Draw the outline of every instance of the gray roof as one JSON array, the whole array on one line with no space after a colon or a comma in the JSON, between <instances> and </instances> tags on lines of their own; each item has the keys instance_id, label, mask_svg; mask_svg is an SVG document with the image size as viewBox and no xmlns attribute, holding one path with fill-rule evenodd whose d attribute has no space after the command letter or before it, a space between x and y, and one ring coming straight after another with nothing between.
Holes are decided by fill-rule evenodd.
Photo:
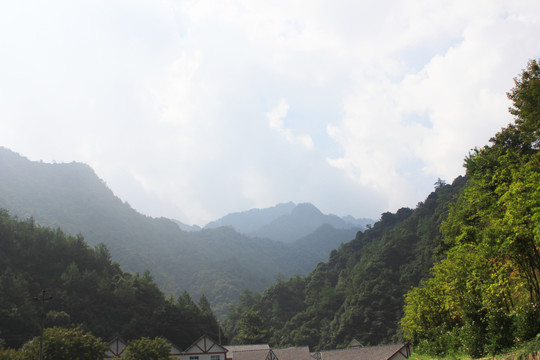
<instances>
[{"instance_id":1,"label":"gray roof","mask_svg":"<svg viewBox=\"0 0 540 360\"><path fill-rule=\"evenodd\" d=\"M236 351L234 354L234 360L269 360L273 358L272 354L272 350L268 349L259 349L261 350L256 350Z\"/></svg>"},{"instance_id":2,"label":"gray roof","mask_svg":"<svg viewBox=\"0 0 540 360\"><path fill-rule=\"evenodd\" d=\"M251 345L223 345L223 347L227 349L230 352L240 351L261 350L266 349L266 350L270 349L269 345L267 344L255 344Z\"/></svg>"},{"instance_id":3,"label":"gray roof","mask_svg":"<svg viewBox=\"0 0 540 360\"><path fill-rule=\"evenodd\" d=\"M407 345L402 344L396 345L386 345L369 347L353 348L340 350L324 351L320 352L321 360L388 360Z\"/></svg>"},{"instance_id":4,"label":"gray roof","mask_svg":"<svg viewBox=\"0 0 540 360\"><path fill-rule=\"evenodd\" d=\"M308 346L303 346L301 347L296 347L282 348L272 349L278 360L314 360L310 353Z\"/></svg>"},{"instance_id":5,"label":"gray roof","mask_svg":"<svg viewBox=\"0 0 540 360\"><path fill-rule=\"evenodd\" d=\"M234 359L236 360L235 354L240 353L238 352L253 351L266 350L267 353L270 348L268 344L256 344L252 345L224 345L223 347L227 349L226 359Z\"/></svg>"}]
</instances>

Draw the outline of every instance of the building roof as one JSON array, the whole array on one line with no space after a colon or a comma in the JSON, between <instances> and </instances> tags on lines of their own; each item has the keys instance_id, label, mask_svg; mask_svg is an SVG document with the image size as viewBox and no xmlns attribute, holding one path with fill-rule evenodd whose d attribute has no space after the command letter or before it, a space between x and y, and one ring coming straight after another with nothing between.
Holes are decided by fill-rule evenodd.
<instances>
[{"instance_id":1,"label":"building roof","mask_svg":"<svg viewBox=\"0 0 540 360\"><path fill-rule=\"evenodd\" d=\"M282 348L272 349L278 360L314 360L310 353L308 346L303 346L301 347L296 347Z\"/></svg>"},{"instance_id":2,"label":"building roof","mask_svg":"<svg viewBox=\"0 0 540 360\"><path fill-rule=\"evenodd\" d=\"M320 352L320 359L323 360L388 360L408 345L399 344L397 345L386 345L369 347L353 348L339 350L325 351Z\"/></svg>"},{"instance_id":3,"label":"building roof","mask_svg":"<svg viewBox=\"0 0 540 360\"><path fill-rule=\"evenodd\" d=\"M105 358L109 358L118 357L122 355L124 351L127 346L127 344L121 337L117 336L116 337L109 341L107 350L105 353Z\"/></svg>"},{"instance_id":4,"label":"building roof","mask_svg":"<svg viewBox=\"0 0 540 360\"><path fill-rule=\"evenodd\" d=\"M183 353L182 349L174 344L168 340L167 339L167 344L170 346L169 355L178 357Z\"/></svg>"},{"instance_id":5,"label":"building roof","mask_svg":"<svg viewBox=\"0 0 540 360\"><path fill-rule=\"evenodd\" d=\"M236 353L250 351L270 350L270 348L268 344L255 344L253 345L225 345L224 348L227 349L226 359L237 359L235 356Z\"/></svg>"},{"instance_id":6,"label":"building roof","mask_svg":"<svg viewBox=\"0 0 540 360\"><path fill-rule=\"evenodd\" d=\"M234 360L278 360L276 356L271 349L261 349L257 350L253 350L237 351L234 354Z\"/></svg>"},{"instance_id":7,"label":"building roof","mask_svg":"<svg viewBox=\"0 0 540 360\"><path fill-rule=\"evenodd\" d=\"M348 346L348 348L355 347L363 347L363 346L360 341L359 341L355 338L353 338L350 342Z\"/></svg>"},{"instance_id":8,"label":"building roof","mask_svg":"<svg viewBox=\"0 0 540 360\"><path fill-rule=\"evenodd\" d=\"M270 348L268 344L256 344L252 345L226 345L222 346L225 347L228 351L233 353L237 351L241 351L260 350L265 350L263 349L269 350Z\"/></svg>"},{"instance_id":9,"label":"building roof","mask_svg":"<svg viewBox=\"0 0 540 360\"><path fill-rule=\"evenodd\" d=\"M184 353L187 354L201 354L222 353L226 353L227 349L223 347L206 335L203 335L195 342L190 346L188 348Z\"/></svg>"}]
</instances>

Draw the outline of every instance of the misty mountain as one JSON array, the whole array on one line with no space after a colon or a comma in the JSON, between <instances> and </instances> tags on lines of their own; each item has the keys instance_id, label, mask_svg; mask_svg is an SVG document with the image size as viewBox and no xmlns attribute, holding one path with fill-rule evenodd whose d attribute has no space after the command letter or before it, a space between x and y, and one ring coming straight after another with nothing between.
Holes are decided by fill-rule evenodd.
<instances>
[{"instance_id":1,"label":"misty mountain","mask_svg":"<svg viewBox=\"0 0 540 360\"><path fill-rule=\"evenodd\" d=\"M270 342L280 346L293 346L308 345L313 349L344 348L354 338L364 344L380 344L394 342L398 339L405 295L411 288L430 276L430 268L441 256L442 235L439 230L441 223L446 217L447 212L466 183L466 179L460 176L450 185L441 185L414 209L402 208L395 213L384 212L379 221L364 232L358 232L354 240L345 243L331 253L327 261L319 263L311 273L304 277L294 277L286 281L279 279L258 297L242 297L238 306L234 307L228 315L226 332L230 338L237 336L244 314L255 311L259 314L269 333ZM329 226L318 229L323 238L328 238L333 232L323 235L326 230L332 231Z\"/></svg>"},{"instance_id":2,"label":"misty mountain","mask_svg":"<svg viewBox=\"0 0 540 360\"><path fill-rule=\"evenodd\" d=\"M264 238L290 243L307 236L315 231L320 227L326 225L330 225L335 229L352 229L363 230L369 224L375 223L370 219L357 219L349 215L345 217L341 218L335 215L325 215L311 203L302 203L297 205L292 202L279 204L273 207L262 209L253 209L243 212L232 213L227 215L222 218L207 224L204 228L216 228L222 226L229 226L242 233L253 237Z\"/></svg>"},{"instance_id":3,"label":"misty mountain","mask_svg":"<svg viewBox=\"0 0 540 360\"><path fill-rule=\"evenodd\" d=\"M206 225L205 228L214 228L224 226L231 226L237 231L245 234L249 234L270 223L279 217L290 214L296 206L292 201L288 203L279 204L273 207L262 209L252 209L247 211L231 213Z\"/></svg>"},{"instance_id":4,"label":"misty mountain","mask_svg":"<svg viewBox=\"0 0 540 360\"><path fill-rule=\"evenodd\" d=\"M52 164L31 161L7 149L0 147L0 206L21 219L33 218L36 223L55 228L59 227L68 234L82 234L87 242L93 246L103 242L110 251L113 260L119 262L126 271L143 273L147 268L165 293L180 295L185 289L196 299L205 294L212 304L217 315L224 314L245 287L259 292L271 284L278 273L288 278L295 274L307 274L319 262L327 259L329 249L353 238L350 233L339 232L334 236L331 229L327 228L319 233L290 244L268 239L254 239L227 227L211 228L189 232L181 230L178 224L165 218L152 218L139 213L117 197L113 193L88 165L73 162L68 164Z\"/></svg>"},{"instance_id":5,"label":"misty mountain","mask_svg":"<svg viewBox=\"0 0 540 360\"><path fill-rule=\"evenodd\" d=\"M178 220L174 219L170 219L171 221L175 223L179 226L181 230L188 231L200 231L202 228L200 226L196 225L188 225Z\"/></svg>"},{"instance_id":6,"label":"misty mountain","mask_svg":"<svg viewBox=\"0 0 540 360\"><path fill-rule=\"evenodd\" d=\"M282 215L269 223L254 231L247 234L254 237L265 238L290 243L311 233L323 225L330 225L336 229L349 229L358 227L347 222L341 218L333 214L328 215L324 214L312 204L308 203L298 204L289 214Z\"/></svg>"},{"instance_id":7,"label":"misty mountain","mask_svg":"<svg viewBox=\"0 0 540 360\"><path fill-rule=\"evenodd\" d=\"M348 223L354 226L360 227L365 229L369 225L373 225L375 222L375 220L368 218L355 218L350 215L348 215L341 218Z\"/></svg>"},{"instance_id":8,"label":"misty mountain","mask_svg":"<svg viewBox=\"0 0 540 360\"><path fill-rule=\"evenodd\" d=\"M356 227L345 229L335 229L332 225L326 224L316 229L315 231L295 241L290 244L291 247L300 251L308 252L312 256L327 259L328 255L331 251L340 247L340 245L349 240L344 241L344 239L354 239L361 228Z\"/></svg>"}]
</instances>

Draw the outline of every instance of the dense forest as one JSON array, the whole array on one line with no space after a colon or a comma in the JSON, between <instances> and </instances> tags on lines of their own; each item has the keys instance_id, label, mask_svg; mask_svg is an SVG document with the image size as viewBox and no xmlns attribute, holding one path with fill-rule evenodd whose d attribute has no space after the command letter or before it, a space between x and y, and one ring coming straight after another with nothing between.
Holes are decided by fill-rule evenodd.
<instances>
[{"instance_id":1,"label":"dense forest","mask_svg":"<svg viewBox=\"0 0 540 360\"><path fill-rule=\"evenodd\" d=\"M239 304L229 313L225 326L228 336L236 342L268 341L276 346L299 345L308 345L313 349L328 349L345 346L354 338L366 345L392 342L398 339L398 325L401 318L404 294L429 274L429 269L438 258L437 248L441 237L439 227L450 203L467 181L463 178L458 178L450 185L441 180L437 181L435 191L415 209L402 208L396 214L384 213L379 221L371 228L363 232L358 232L355 239L332 251L328 261L320 264L306 277L296 276L287 281L280 279L260 295L246 290L240 298Z\"/></svg>"},{"instance_id":2,"label":"dense forest","mask_svg":"<svg viewBox=\"0 0 540 360\"><path fill-rule=\"evenodd\" d=\"M214 313L219 317L223 317L245 287L259 292L271 285L275 276L280 273L287 277L309 273L318 262L326 260L330 251L353 238L358 228L332 228L316 229L333 217L321 213L313 206L290 206L290 216L275 216L284 219L294 218L296 225L295 230L309 228L311 233L304 233L302 238L288 244L266 238L252 238L229 227L210 228L192 232L182 231L176 223L166 218L153 218L140 214L116 196L88 165L77 163L59 163L53 164L31 161L7 149L0 148L0 206L22 219L33 218L37 224L61 229L71 235L82 234L87 242L93 246L104 243L110 251L112 259L121 264L123 270L134 273L150 270L156 283L168 294L181 295L186 289L196 300L205 295L211 303ZM257 211L267 219L267 211ZM247 214L238 214L236 218L245 218ZM315 214L317 218L311 218L307 215Z\"/></svg>"},{"instance_id":3,"label":"dense forest","mask_svg":"<svg viewBox=\"0 0 540 360\"><path fill-rule=\"evenodd\" d=\"M469 181L457 200L451 207L449 215L441 228L444 235L442 245L446 250L445 259L433 266L432 277L407 295L403 325L405 335L424 351L432 354L463 353L480 356L486 353L495 353L536 336L540 331L540 86L540 65L535 61L531 61L520 77L515 79L515 87L507 94L513 102L510 112L516 117L514 122L492 137L490 145L474 150L465 160L466 173Z\"/></svg>"},{"instance_id":4,"label":"dense forest","mask_svg":"<svg viewBox=\"0 0 540 360\"><path fill-rule=\"evenodd\" d=\"M12 217L5 210L0 213L0 342L9 347L18 347L39 334L41 313L44 309L46 327L59 326L69 327L79 325L96 336L107 339L119 334L127 340L135 338L161 336L184 348L204 333L217 338L220 332L218 323L210 308L210 302L204 296L196 304L187 292L176 298L164 296L148 272L133 275L122 271L119 265L111 261L109 252L103 244L91 248L81 236L67 236L61 231L38 226L32 219L21 221ZM42 296L43 289L47 292L45 298L53 297L48 301L35 301Z\"/></svg>"}]
</instances>

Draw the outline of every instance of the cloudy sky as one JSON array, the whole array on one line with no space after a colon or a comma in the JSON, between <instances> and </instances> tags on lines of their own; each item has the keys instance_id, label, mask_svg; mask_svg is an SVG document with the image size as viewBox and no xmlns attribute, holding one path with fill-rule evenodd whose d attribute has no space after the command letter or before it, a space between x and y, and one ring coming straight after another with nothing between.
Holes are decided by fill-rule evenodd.
<instances>
[{"instance_id":1,"label":"cloudy sky","mask_svg":"<svg viewBox=\"0 0 540 360\"><path fill-rule=\"evenodd\" d=\"M506 94L529 59L540 57L540 4L539 0L370 1L310 0L265 1L251 0L170 0L20 1L0 0L0 144L32 160L88 163L120 198L141 212L153 216L165 216L201 225L231 212L272 206L281 202L311 202L325 213L378 218L382 212L415 205L428 195L438 177L450 181L463 172L462 162L472 147L485 145L493 134L511 121Z\"/></svg>"}]
</instances>

